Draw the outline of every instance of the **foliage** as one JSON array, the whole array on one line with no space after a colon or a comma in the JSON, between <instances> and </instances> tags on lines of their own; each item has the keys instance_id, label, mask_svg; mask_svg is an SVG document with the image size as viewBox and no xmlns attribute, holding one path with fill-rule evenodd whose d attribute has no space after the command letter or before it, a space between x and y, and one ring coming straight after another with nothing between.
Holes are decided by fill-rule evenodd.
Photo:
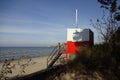
<instances>
[{"instance_id":1,"label":"foliage","mask_svg":"<svg viewBox=\"0 0 120 80\"><path fill-rule=\"evenodd\" d=\"M27 67L31 64L33 64L32 59L31 58L24 60L22 58L18 60L18 64L20 68L19 74L17 75L18 77L24 74L25 73L27 72L25 71Z\"/></svg>"},{"instance_id":2,"label":"foliage","mask_svg":"<svg viewBox=\"0 0 120 80\"><path fill-rule=\"evenodd\" d=\"M14 70L15 68L16 70L19 66L20 70L18 74L16 74L16 78L17 78L23 75L26 71L26 68L30 65L35 63L31 61L33 60L31 58L24 60L22 59L24 58L22 58L18 60L18 64L16 63L11 62L15 59L7 60L7 59L2 63L2 67L0 71L0 80L8 80L11 78L7 75L14 73ZM18 67L16 67L17 65Z\"/></svg>"},{"instance_id":3,"label":"foliage","mask_svg":"<svg viewBox=\"0 0 120 80\"><path fill-rule=\"evenodd\" d=\"M101 8L104 8L103 15L99 20L99 18L95 21L97 22L92 23L94 22L91 20L91 24L98 32L101 36L101 38L103 41L105 43L111 46L114 44L114 42L113 44L114 38L111 38L118 28L119 26L120 28L120 20L119 22L120 18L119 19L120 15L120 9L117 8L120 7L120 6L117 6L117 0L99 0L97 1L101 4ZM105 10L107 13L108 14L105 14ZM111 40L113 42L110 42L110 38ZM110 43L112 44L109 44Z\"/></svg>"},{"instance_id":4,"label":"foliage","mask_svg":"<svg viewBox=\"0 0 120 80\"><path fill-rule=\"evenodd\" d=\"M120 74L119 71L120 71L118 67L115 66L119 66L120 68L120 64L116 63L117 62L115 57L113 57L113 54L112 56L108 48L104 46L106 45L105 44L101 44L99 45L95 45L94 47L90 48L86 47L80 48L80 49L77 54L77 56L73 61L69 62L68 67L69 70L67 71L75 71L75 73L77 72L81 73L82 74L79 74L80 75L83 74L81 71L88 75L90 71L92 76L94 74L92 73L99 72L99 74L105 75L104 78L110 80L108 79L114 78L111 80L118 80L119 78L118 74L119 75Z\"/></svg>"},{"instance_id":5,"label":"foliage","mask_svg":"<svg viewBox=\"0 0 120 80\"><path fill-rule=\"evenodd\" d=\"M0 80L8 80L10 78L6 75L10 74L14 73L13 72L14 67L15 69L15 64L12 64L10 61L6 60L5 61L2 66L2 68L0 72Z\"/></svg>"},{"instance_id":6,"label":"foliage","mask_svg":"<svg viewBox=\"0 0 120 80\"><path fill-rule=\"evenodd\" d=\"M120 5L117 5L117 0L96 0L101 4L101 8L104 8L108 10L111 14L111 17L112 15L114 19L118 21L120 21L120 10L119 12L120 8Z\"/></svg>"},{"instance_id":7,"label":"foliage","mask_svg":"<svg viewBox=\"0 0 120 80\"><path fill-rule=\"evenodd\" d=\"M119 75L120 73L120 62L119 64L120 58L120 50L119 52L120 47L119 42L120 44L120 36L119 38L120 34L120 8L119 8L120 6L117 5L117 0L99 0L97 1L101 4L101 8L105 8L104 9L109 12L108 13L107 17L105 13L104 13L101 19L97 19L96 23L94 23L91 21L93 27L100 33L101 37L101 38L103 41L103 43L98 45L95 45L91 50L92 54L91 52L91 63L95 63L92 65L96 65L96 67L94 69L98 70L103 73L106 73L103 75L108 75L105 77L111 76L112 78L113 74L115 79L116 80L120 79ZM110 80L110 77L109 78Z\"/></svg>"}]
</instances>

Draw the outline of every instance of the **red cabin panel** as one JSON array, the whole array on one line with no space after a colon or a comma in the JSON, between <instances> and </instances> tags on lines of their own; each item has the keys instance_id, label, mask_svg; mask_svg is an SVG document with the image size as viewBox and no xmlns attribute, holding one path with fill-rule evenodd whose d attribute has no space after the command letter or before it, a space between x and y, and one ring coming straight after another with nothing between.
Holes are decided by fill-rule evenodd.
<instances>
[{"instance_id":1,"label":"red cabin panel","mask_svg":"<svg viewBox=\"0 0 120 80\"><path fill-rule=\"evenodd\" d=\"M82 46L86 46L84 45L89 46L90 44L90 42L89 41L77 42L67 41L67 49L66 47L67 51L65 51L69 54L76 54L76 53L79 47L80 48Z\"/></svg>"}]
</instances>

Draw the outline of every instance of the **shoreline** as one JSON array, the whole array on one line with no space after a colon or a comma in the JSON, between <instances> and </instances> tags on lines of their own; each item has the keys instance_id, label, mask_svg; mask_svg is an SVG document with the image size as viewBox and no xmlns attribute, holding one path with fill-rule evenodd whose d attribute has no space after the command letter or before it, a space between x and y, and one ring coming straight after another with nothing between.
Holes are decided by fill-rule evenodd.
<instances>
[{"instance_id":1,"label":"shoreline","mask_svg":"<svg viewBox=\"0 0 120 80\"><path fill-rule=\"evenodd\" d=\"M14 67L10 69L13 71L11 72L13 73L9 73L5 76L12 78L10 77L18 77L30 74L44 69L47 68L47 57L49 56L41 56L39 57L25 58L23 59L22 57L22 59L10 61L8 60L10 63L11 64L7 67ZM5 62L0 62L0 70L2 70L3 63L4 65L5 63Z\"/></svg>"},{"instance_id":2,"label":"shoreline","mask_svg":"<svg viewBox=\"0 0 120 80\"><path fill-rule=\"evenodd\" d=\"M20 58L16 58L12 57L14 58L0 60L0 64L1 63L5 62L5 60L10 61L15 61L23 59L28 59L33 58L44 57L48 57L50 55L47 55L43 56L32 56L34 57L27 56L29 57L25 56L24 56Z\"/></svg>"}]
</instances>

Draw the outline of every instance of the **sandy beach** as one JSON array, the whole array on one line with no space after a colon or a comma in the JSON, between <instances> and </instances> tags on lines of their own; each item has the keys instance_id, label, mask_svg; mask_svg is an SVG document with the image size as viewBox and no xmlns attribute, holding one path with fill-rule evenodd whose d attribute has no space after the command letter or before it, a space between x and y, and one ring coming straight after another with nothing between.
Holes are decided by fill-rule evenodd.
<instances>
[{"instance_id":1,"label":"sandy beach","mask_svg":"<svg viewBox=\"0 0 120 80\"><path fill-rule=\"evenodd\" d=\"M10 62L10 66L9 64L8 67L11 67L12 73L10 74L9 72L6 76L10 77L14 77L19 76L30 74L41 70L46 68L47 66L47 56L43 57L39 57L28 59L15 60ZM0 63L0 70L1 72L3 68L2 67L4 63Z\"/></svg>"}]
</instances>

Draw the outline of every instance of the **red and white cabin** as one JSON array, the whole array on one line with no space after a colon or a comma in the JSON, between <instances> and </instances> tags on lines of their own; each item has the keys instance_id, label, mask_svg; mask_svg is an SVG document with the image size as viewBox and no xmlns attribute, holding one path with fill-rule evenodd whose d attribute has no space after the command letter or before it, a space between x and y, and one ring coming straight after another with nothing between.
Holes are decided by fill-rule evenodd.
<instances>
[{"instance_id":1,"label":"red and white cabin","mask_svg":"<svg viewBox=\"0 0 120 80\"><path fill-rule=\"evenodd\" d=\"M78 48L80 48L82 46L86 46L84 45L88 46L92 46L94 41L93 38L93 33L90 29L86 29L74 28L68 28L67 31L67 38L66 53L66 61L67 61L71 58L73 57L74 59L74 57L77 52Z\"/></svg>"}]
</instances>

